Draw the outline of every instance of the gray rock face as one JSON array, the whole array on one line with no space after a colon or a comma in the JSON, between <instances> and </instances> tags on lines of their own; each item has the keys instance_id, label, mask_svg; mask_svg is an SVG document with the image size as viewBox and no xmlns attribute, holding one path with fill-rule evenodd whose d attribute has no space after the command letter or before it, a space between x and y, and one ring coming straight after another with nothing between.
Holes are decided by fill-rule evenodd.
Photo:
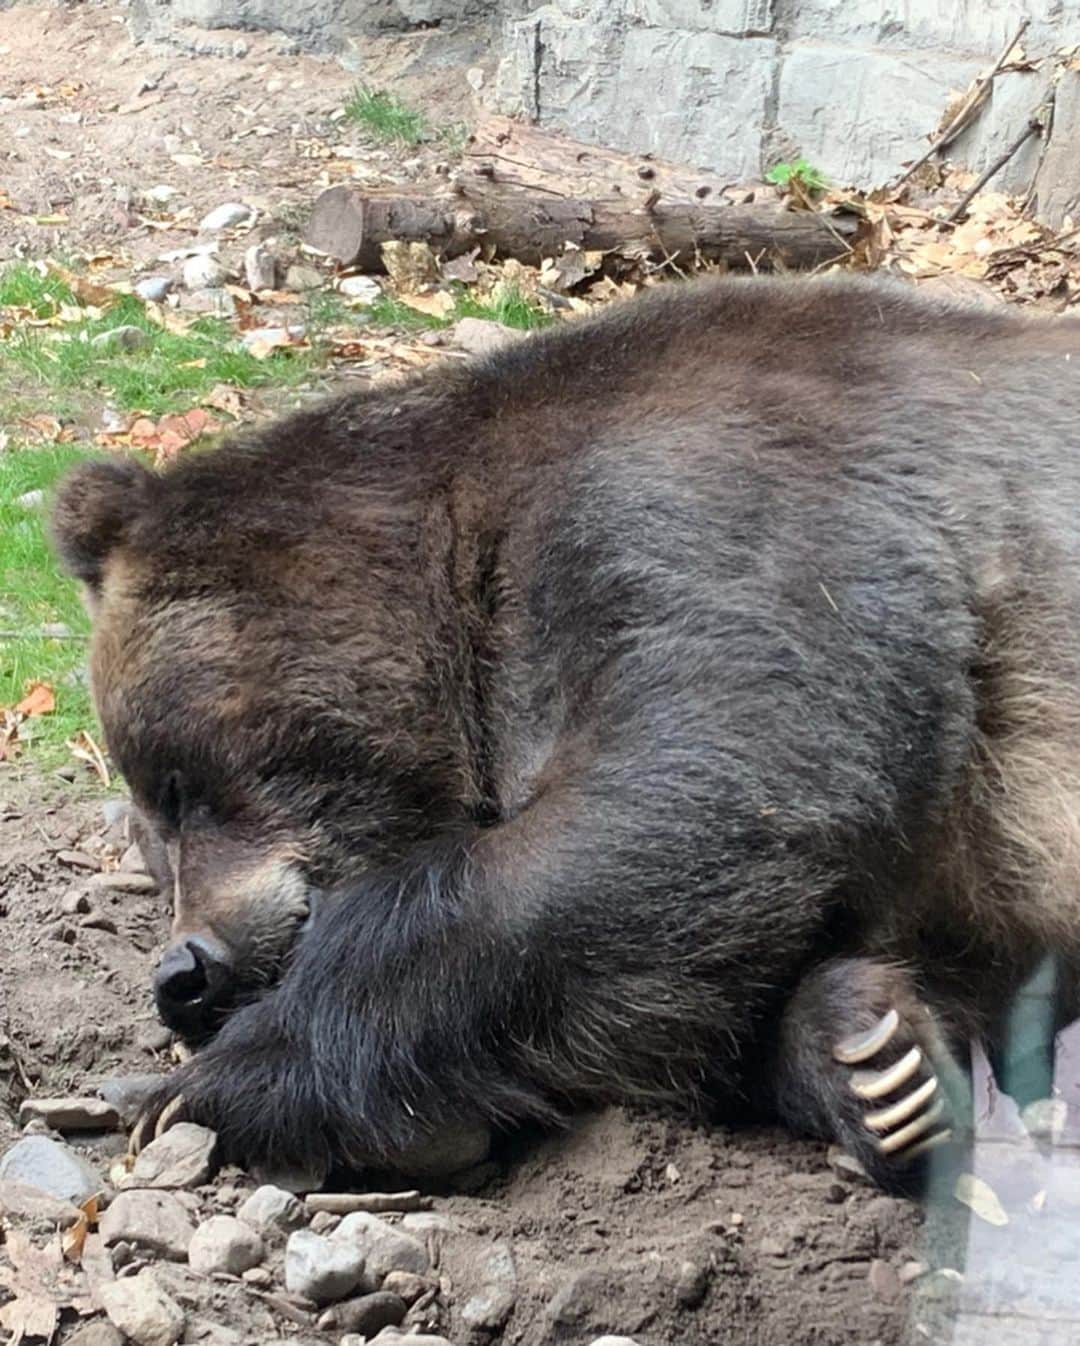
<instances>
[{"instance_id":1,"label":"gray rock face","mask_svg":"<svg viewBox=\"0 0 1080 1346\"><path fill-rule=\"evenodd\" d=\"M35 1135L25 1137L12 1146L0 1160L0 1179L21 1183L36 1188L63 1201L70 1201L77 1205L101 1191L104 1185L101 1177L93 1167L68 1147L46 1136Z\"/></svg>"},{"instance_id":2,"label":"gray rock face","mask_svg":"<svg viewBox=\"0 0 1080 1346\"><path fill-rule=\"evenodd\" d=\"M305 1223L305 1207L293 1193L265 1183L254 1191L237 1209L237 1217L263 1234L285 1233L299 1228Z\"/></svg>"},{"instance_id":3,"label":"gray rock face","mask_svg":"<svg viewBox=\"0 0 1080 1346\"><path fill-rule=\"evenodd\" d=\"M365 1283L373 1289L381 1286L383 1280L391 1271L408 1271L420 1275L426 1275L431 1269L427 1248L419 1240L372 1215L365 1212L357 1212L346 1216L328 1240L338 1246L357 1250L363 1262Z\"/></svg>"},{"instance_id":4,"label":"gray rock face","mask_svg":"<svg viewBox=\"0 0 1080 1346\"><path fill-rule=\"evenodd\" d=\"M27 1224L35 1228L66 1228L79 1218L79 1209L70 1202L57 1198L36 1187L3 1179L0 1183L0 1224L5 1225Z\"/></svg>"},{"instance_id":5,"label":"gray rock face","mask_svg":"<svg viewBox=\"0 0 1080 1346\"><path fill-rule=\"evenodd\" d=\"M100 1287L100 1297L110 1320L118 1330L138 1346L175 1346L183 1332L185 1319L183 1311L177 1303L160 1288L150 1271L143 1271L137 1275L115 1280Z\"/></svg>"},{"instance_id":6,"label":"gray rock face","mask_svg":"<svg viewBox=\"0 0 1080 1346\"><path fill-rule=\"evenodd\" d=\"M208 1181L214 1171L217 1146L217 1133L196 1124L182 1122L175 1125L144 1148L138 1156L130 1174L124 1183L124 1187L177 1189L197 1187Z\"/></svg>"},{"instance_id":7,"label":"gray rock face","mask_svg":"<svg viewBox=\"0 0 1080 1346\"><path fill-rule=\"evenodd\" d=\"M337 1242L302 1228L291 1235L286 1246L285 1261L285 1283L289 1293L303 1296L321 1305L342 1298L358 1288L364 1271L364 1254L356 1245Z\"/></svg>"},{"instance_id":8,"label":"gray rock face","mask_svg":"<svg viewBox=\"0 0 1080 1346\"><path fill-rule=\"evenodd\" d=\"M124 1336L107 1318L95 1318L82 1323L65 1337L65 1346L123 1346Z\"/></svg>"},{"instance_id":9,"label":"gray rock face","mask_svg":"<svg viewBox=\"0 0 1080 1346\"><path fill-rule=\"evenodd\" d=\"M106 1247L123 1241L168 1260L183 1261L186 1257L195 1228L177 1197L167 1192L150 1190L127 1190L119 1193L101 1218L99 1229Z\"/></svg>"},{"instance_id":10,"label":"gray rock face","mask_svg":"<svg viewBox=\"0 0 1080 1346\"><path fill-rule=\"evenodd\" d=\"M197 1228L189 1244L188 1261L193 1271L206 1275L218 1272L239 1275L260 1263L265 1255L263 1242L258 1233L243 1221L229 1215L220 1215L212 1217Z\"/></svg>"}]
</instances>

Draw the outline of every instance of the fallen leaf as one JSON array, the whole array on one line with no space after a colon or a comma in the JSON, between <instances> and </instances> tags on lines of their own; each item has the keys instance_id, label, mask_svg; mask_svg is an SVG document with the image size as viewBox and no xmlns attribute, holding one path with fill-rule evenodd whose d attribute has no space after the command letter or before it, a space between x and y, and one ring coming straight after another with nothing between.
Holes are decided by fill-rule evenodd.
<instances>
[{"instance_id":1,"label":"fallen leaf","mask_svg":"<svg viewBox=\"0 0 1080 1346\"><path fill-rule=\"evenodd\" d=\"M964 1173L957 1178L954 1190L956 1199L971 1210L977 1217L994 1226L1001 1227L1009 1224L1009 1218L994 1190L983 1180L970 1173Z\"/></svg>"},{"instance_id":2,"label":"fallen leaf","mask_svg":"<svg viewBox=\"0 0 1080 1346\"><path fill-rule=\"evenodd\" d=\"M53 713L55 709L55 695L52 687L43 681L34 680L27 685L26 694L23 698L14 708L16 714L27 718Z\"/></svg>"},{"instance_id":3,"label":"fallen leaf","mask_svg":"<svg viewBox=\"0 0 1080 1346\"><path fill-rule=\"evenodd\" d=\"M449 316L455 309L456 302L454 296L445 290L437 290L430 293L420 294L416 293L399 295L400 301L412 309L427 315L441 318Z\"/></svg>"}]
</instances>

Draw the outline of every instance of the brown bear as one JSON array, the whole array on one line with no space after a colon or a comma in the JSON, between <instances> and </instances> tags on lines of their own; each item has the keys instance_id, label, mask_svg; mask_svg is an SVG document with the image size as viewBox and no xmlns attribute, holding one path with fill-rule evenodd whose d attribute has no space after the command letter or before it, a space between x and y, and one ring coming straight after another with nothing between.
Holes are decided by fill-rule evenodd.
<instances>
[{"instance_id":1,"label":"brown bear","mask_svg":"<svg viewBox=\"0 0 1080 1346\"><path fill-rule=\"evenodd\" d=\"M492 354L305 410L154 475L128 459L85 464L64 481L54 513L55 541L93 610L92 685L107 741L146 824L145 849L175 900L174 940L155 976L163 1020L204 1045L163 1091L249 1162L387 1161L454 1122L554 1121L586 1102L640 1100L717 1108L763 1101L798 1129L837 1138L888 1184L949 1139L953 1052L981 1032L1049 946L1071 960L1080 926L1080 326L928 303L902 287L870 282L724 279L669 287Z\"/></svg>"}]
</instances>

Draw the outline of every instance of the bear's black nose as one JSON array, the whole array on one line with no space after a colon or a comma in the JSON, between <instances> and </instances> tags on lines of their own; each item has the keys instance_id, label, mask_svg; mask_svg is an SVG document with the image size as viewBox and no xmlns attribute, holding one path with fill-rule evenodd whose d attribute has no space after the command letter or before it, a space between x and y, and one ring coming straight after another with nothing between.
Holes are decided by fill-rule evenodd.
<instances>
[{"instance_id":1,"label":"bear's black nose","mask_svg":"<svg viewBox=\"0 0 1080 1346\"><path fill-rule=\"evenodd\" d=\"M224 1005L232 986L232 964L225 948L210 937L196 934L186 936L169 947L163 955L154 973L154 992L159 1015L166 1025L186 1037L201 1038L216 1025L217 1013Z\"/></svg>"}]
</instances>

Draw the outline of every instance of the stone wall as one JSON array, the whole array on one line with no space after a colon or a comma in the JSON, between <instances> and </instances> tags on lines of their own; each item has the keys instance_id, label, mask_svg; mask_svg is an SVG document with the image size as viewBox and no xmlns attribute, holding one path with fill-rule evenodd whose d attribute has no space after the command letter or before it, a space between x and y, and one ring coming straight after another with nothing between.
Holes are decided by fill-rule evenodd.
<instances>
[{"instance_id":1,"label":"stone wall","mask_svg":"<svg viewBox=\"0 0 1080 1346\"><path fill-rule=\"evenodd\" d=\"M1035 59L1080 43L1080 0L548 0L540 5L532 0L133 0L134 23L150 36L164 36L181 25L278 28L310 46L337 47L375 33L429 29L428 51L457 43L468 28L478 57L489 73L481 97L502 112L519 113L588 141L656 153L740 179L754 178L774 162L802 155L837 182L866 188L884 181L923 149L953 95L991 64L1024 16L1031 21L1023 47ZM1013 141L1056 83L1055 127L1047 148L1033 137L994 181L1011 191L1035 190L1040 211L1055 224L1080 208L1080 72L1045 59L1029 68L1001 74L976 125L955 143L950 156L979 171Z\"/></svg>"}]
</instances>

